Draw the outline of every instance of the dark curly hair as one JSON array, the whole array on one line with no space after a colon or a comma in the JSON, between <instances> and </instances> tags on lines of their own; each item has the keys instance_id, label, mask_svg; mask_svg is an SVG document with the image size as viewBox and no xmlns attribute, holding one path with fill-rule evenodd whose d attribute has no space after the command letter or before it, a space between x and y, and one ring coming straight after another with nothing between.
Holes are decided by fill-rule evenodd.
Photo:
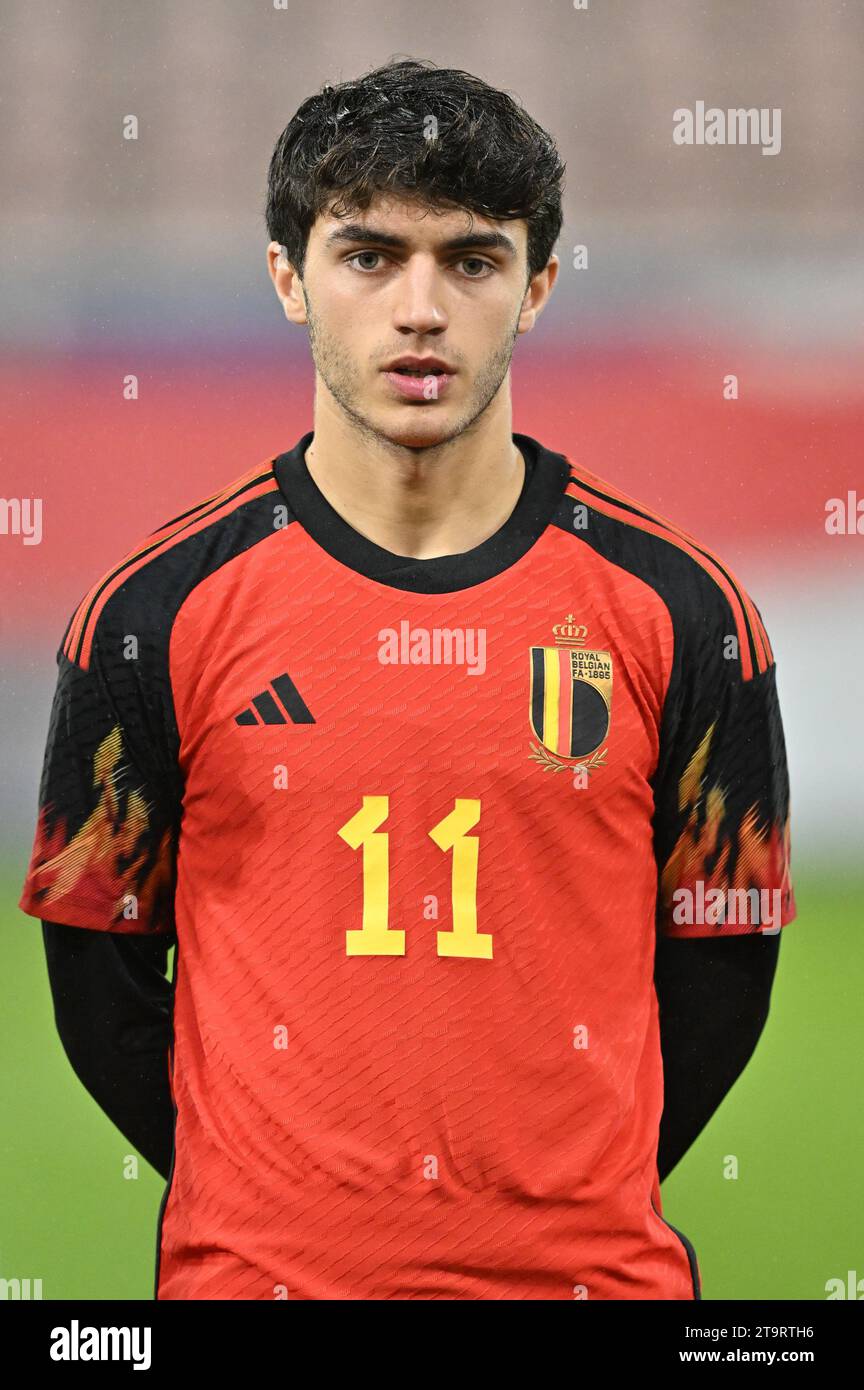
<instances>
[{"instance_id":1,"label":"dark curly hair","mask_svg":"<svg viewBox=\"0 0 864 1390\"><path fill-rule=\"evenodd\" d=\"M526 219L528 279L547 265L562 225L561 186L565 169L552 138L510 96L465 71L435 67L430 61L393 60L358 79L325 87L304 101L279 137L269 167L265 218L270 239L282 245L289 261L302 277L309 233L316 217L327 209L337 217L367 209L376 195L386 193L414 198L441 208L463 209L496 220Z\"/></svg>"}]
</instances>

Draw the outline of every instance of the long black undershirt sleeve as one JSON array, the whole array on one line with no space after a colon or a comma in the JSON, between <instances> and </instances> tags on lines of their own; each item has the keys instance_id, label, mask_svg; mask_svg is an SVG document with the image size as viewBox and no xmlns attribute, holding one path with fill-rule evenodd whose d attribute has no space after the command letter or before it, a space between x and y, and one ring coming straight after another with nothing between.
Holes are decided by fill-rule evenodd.
<instances>
[{"instance_id":1,"label":"long black undershirt sleeve","mask_svg":"<svg viewBox=\"0 0 864 1390\"><path fill-rule=\"evenodd\" d=\"M91 1095L128 1140L164 1177L168 1177L174 1140L174 1115L168 1082L167 1051L172 1035L173 989L165 974L168 945L166 938L113 934L42 922L57 1028L73 1069ZM693 1143L745 1067L765 1024L779 948L780 934L678 940L658 936L654 978L658 998L665 1094L658 1149L658 1173L662 1182Z\"/></svg>"},{"instance_id":2,"label":"long black undershirt sleeve","mask_svg":"<svg viewBox=\"0 0 864 1390\"><path fill-rule=\"evenodd\" d=\"M172 1038L173 986L166 977L167 955L174 938L100 932L44 921L42 926L56 1025L69 1060L80 1081L128 1141L164 1177L168 1177L174 1141L174 1114L168 1078L168 1049Z\"/></svg>"},{"instance_id":3,"label":"long black undershirt sleeve","mask_svg":"<svg viewBox=\"0 0 864 1390\"><path fill-rule=\"evenodd\" d=\"M658 1172L661 1183L694 1142L745 1067L752 1054L767 1019L781 932L772 935L756 934L717 938L677 939L657 936L654 979L658 999L665 1096L658 1144Z\"/></svg>"}]
</instances>

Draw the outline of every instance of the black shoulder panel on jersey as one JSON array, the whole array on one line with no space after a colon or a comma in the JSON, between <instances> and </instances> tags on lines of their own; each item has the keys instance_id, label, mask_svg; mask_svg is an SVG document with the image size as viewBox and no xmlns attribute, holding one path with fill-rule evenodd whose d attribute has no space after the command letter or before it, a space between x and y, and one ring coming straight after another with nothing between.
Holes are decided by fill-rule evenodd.
<instances>
[{"instance_id":1,"label":"black shoulder panel on jersey","mask_svg":"<svg viewBox=\"0 0 864 1390\"><path fill-rule=\"evenodd\" d=\"M214 516L209 501L193 511L189 523L152 535L90 590L78 607L57 656L58 667L40 783L38 817L30 863L20 902L23 911L81 928L134 933L165 933L173 929L174 880L184 790L179 736L169 661L172 628L185 600L204 579L293 520L273 477L265 474L252 497L232 493ZM83 652L80 662L69 658L76 647Z\"/></svg>"},{"instance_id":2,"label":"black shoulder panel on jersey","mask_svg":"<svg viewBox=\"0 0 864 1390\"><path fill-rule=\"evenodd\" d=\"M633 502L604 491L573 472L571 464L571 479L586 496L596 498L598 502L608 504L634 518L632 523L620 522L625 528L639 532L657 542L662 548L660 553L671 548L678 550L683 543L699 555L720 574L734 594L745 616L745 626L753 669L759 670L760 662L751 625L746 619L745 597L735 577L717 557L712 555L692 538L681 532L676 537L675 532L677 528L671 527L661 518L638 506ZM669 530L669 538L665 539L643 529L640 523L649 523ZM688 561L707 573L697 560L681 551ZM723 598L717 581L713 580L714 585ZM726 602L731 614L731 607L727 598ZM593 507L592 515L598 514Z\"/></svg>"},{"instance_id":3,"label":"black shoulder panel on jersey","mask_svg":"<svg viewBox=\"0 0 864 1390\"><path fill-rule=\"evenodd\" d=\"M658 762L651 779L655 800L654 835L660 874L661 909L666 923L674 892L700 880L714 889L779 889L786 921L793 906L789 878L789 784L773 657L763 653L758 661L746 607L751 602L720 563L670 527L666 536L640 523L666 530L666 524L596 492L597 498L633 515L634 523L589 505L586 484L576 478L580 498L567 493L553 524L653 589L670 614L674 637L673 660L660 723ZM743 622L737 624L735 608L739 603ZM740 641L746 630L751 644ZM745 678L744 660L752 667Z\"/></svg>"},{"instance_id":4,"label":"black shoulder panel on jersey","mask_svg":"<svg viewBox=\"0 0 864 1390\"><path fill-rule=\"evenodd\" d=\"M94 642L107 682L128 680L133 671L144 706L149 705L155 719L161 709L167 724L162 738L153 740L157 747L165 743L174 750L180 745L170 680L169 653L171 632L181 606L196 587L230 561L275 533L275 509L280 508L288 524L294 520L274 482L273 490L245 502L241 501L228 513L199 529L173 535L159 544L158 537L148 561L128 575L110 596L95 624ZM130 637L137 640L136 662L129 662L125 651ZM173 757L164 771L169 777L176 768Z\"/></svg>"},{"instance_id":5,"label":"black shoulder panel on jersey","mask_svg":"<svg viewBox=\"0 0 864 1390\"><path fill-rule=\"evenodd\" d=\"M82 660L86 634L93 626L93 617L104 593L122 579L124 572L140 569L142 559L148 563L162 554L169 546L186 539L193 534L192 527L213 517L211 526L230 519L236 510L248 504L243 502L245 495L273 479L272 465L253 477L238 481L236 485L199 503L159 527L138 546L102 576L75 609L64 633L61 648L74 663L87 665ZM225 514L225 507L236 504L231 512ZM67 641L74 626L75 632L68 646ZM261 500L256 497L249 501Z\"/></svg>"},{"instance_id":6,"label":"black shoulder panel on jersey","mask_svg":"<svg viewBox=\"0 0 864 1390\"><path fill-rule=\"evenodd\" d=\"M728 598L712 575L672 539L668 539L595 509L568 494L562 499L553 524L593 550L611 563L628 572L654 590L669 612L675 637L673 664L664 712L666 718L674 714L674 704L680 693L684 659L706 661L719 669L734 666L740 676L740 653L731 661L725 660L718 640L721 635L736 636L735 616ZM587 491L586 485L580 482L580 489Z\"/></svg>"}]
</instances>

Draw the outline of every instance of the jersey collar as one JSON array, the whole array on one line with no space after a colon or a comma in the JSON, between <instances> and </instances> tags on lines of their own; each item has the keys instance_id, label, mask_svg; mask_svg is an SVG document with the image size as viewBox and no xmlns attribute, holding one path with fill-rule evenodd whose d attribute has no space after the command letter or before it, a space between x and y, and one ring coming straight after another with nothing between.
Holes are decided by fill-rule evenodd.
<instances>
[{"instance_id":1,"label":"jersey collar","mask_svg":"<svg viewBox=\"0 0 864 1390\"><path fill-rule=\"evenodd\" d=\"M361 575L398 589L429 593L441 593L470 588L508 569L534 545L549 524L565 491L569 477L569 462L564 456L548 450L531 437L517 432L511 436L526 460L526 477L516 506L499 530L479 545L462 553L425 559L402 556L382 548L350 526L328 502L308 471L304 455L314 436L314 430L304 434L292 450L278 456L272 465L276 481L294 516L315 542L338 561Z\"/></svg>"}]
</instances>

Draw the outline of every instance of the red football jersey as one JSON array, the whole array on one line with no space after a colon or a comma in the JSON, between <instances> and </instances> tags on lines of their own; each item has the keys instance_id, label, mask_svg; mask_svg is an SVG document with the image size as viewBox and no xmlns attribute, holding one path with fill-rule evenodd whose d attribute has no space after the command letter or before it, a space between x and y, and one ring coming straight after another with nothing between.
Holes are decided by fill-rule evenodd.
<instances>
[{"instance_id":1,"label":"red football jersey","mask_svg":"<svg viewBox=\"0 0 864 1390\"><path fill-rule=\"evenodd\" d=\"M86 594L65 631L40 792L39 824L20 906L31 915L100 931L176 933L172 1070L175 1154L160 1217L157 1299L698 1299L699 1271L692 1244L662 1217L656 1161L663 1083L653 966L656 931L679 937L750 933L791 921L787 772L771 648L757 609L727 568L688 535L527 435L513 435L527 462L523 493L504 527L470 552L422 560L391 554L354 530L325 499L304 464L312 434L150 535Z\"/></svg>"}]
</instances>

